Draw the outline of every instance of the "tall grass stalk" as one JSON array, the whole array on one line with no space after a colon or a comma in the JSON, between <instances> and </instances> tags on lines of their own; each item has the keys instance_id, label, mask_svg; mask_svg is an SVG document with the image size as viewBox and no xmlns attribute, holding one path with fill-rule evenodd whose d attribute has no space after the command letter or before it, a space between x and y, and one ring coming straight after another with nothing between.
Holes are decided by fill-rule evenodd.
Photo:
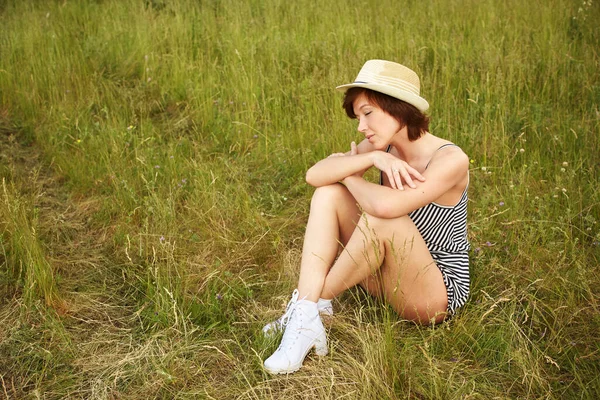
<instances>
[{"instance_id":1,"label":"tall grass stalk","mask_svg":"<svg viewBox=\"0 0 600 400\"><path fill-rule=\"evenodd\" d=\"M365 398L599 398L600 354L596 335L600 328L600 190L600 98L599 3L587 0L517 1L382 1L363 3L266 0L224 1L7 1L0 2L0 136L15 139L21 152L42 151L41 163L52 168L53 185L65 195L59 198L14 174L15 169L32 167L0 139L2 256L0 323L11 329L0 330L0 393L13 398ZM280 316L296 283L303 236L312 191L303 178L312 163L361 139L354 122L345 118L335 86L353 80L365 59L392 59L414 68L422 78L422 94L431 103L431 132L459 144L471 158L469 217L472 284L470 301L456 317L435 328L414 326L355 288L335 301L336 316L327 323L331 352L326 358L309 357L301 371L289 377L269 377L260 365L278 343L259 334L264 323ZM35 316L19 311L33 298L65 302L64 314L45 309Z\"/></svg>"},{"instance_id":2,"label":"tall grass stalk","mask_svg":"<svg viewBox=\"0 0 600 400\"><path fill-rule=\"evenodd\" d=\"M60 298L53 268L47 259L45 252L36 232L37 222L36 213L31 204L11 185L2 179L2 196L0 208L0 224L2 249L6 267L16 281L22 289L22 297L30 304L41 299L49 306L60 306Z\"/></svg>"}]
</instances>

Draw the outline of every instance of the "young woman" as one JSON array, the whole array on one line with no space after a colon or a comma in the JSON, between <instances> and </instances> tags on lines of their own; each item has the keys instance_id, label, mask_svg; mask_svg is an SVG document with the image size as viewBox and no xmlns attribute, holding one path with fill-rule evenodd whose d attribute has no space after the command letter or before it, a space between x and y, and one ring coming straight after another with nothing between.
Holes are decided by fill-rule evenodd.
<instances>
[{"instance_id":1,"label":"young woman","mask_svg":"<svg viewBox=\"0 0 600 400\"><path fill-rule=\"evenodd\" d=\"M466 227L468 174L469 160L460 148L448 141L429 133L429 119L424 113L430 105L420 95L420 82L415 72L400 64L381 60L370 60L365 63L354 82L337 88L345 92L344 105L348 117L358 119L358 130L366 137L358 146L353 142L348 153L336 153L318 162L307 171L306 181L316 188L312 198L302 255L298 287L294 292L284 315L262 329L267 335L284 328L281 345L263 364L270 373L291 373L300 368L306 355L314 347L318 355L327 355L327 340L320 314L332 315L331 299L358 283L371 294L389 303L402 318L424 324L441 322L465 303L469 292L468 244ZM380 171L379 185L367 181L361 176L372 166Z\"/></svg>"}]
</instances>

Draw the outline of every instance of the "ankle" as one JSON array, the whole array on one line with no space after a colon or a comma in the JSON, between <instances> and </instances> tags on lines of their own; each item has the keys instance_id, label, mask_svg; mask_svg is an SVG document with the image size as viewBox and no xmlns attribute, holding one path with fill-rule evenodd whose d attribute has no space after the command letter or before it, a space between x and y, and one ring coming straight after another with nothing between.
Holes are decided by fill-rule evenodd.
<instances>
[{"instance_id":1,"label":"ankle","mask_svg":"<svg viewBox=\"0 0 600 400\"><path fill-rule=\"evenodd\" d=\"M324 306L331 306L332 302L333 299L329 299L319 298L317 302L317 303L319 307Z\"/></svg>"},{"instance_id":2,"label":"ankle","mask_svg":"<svg viewBox=\"0 0 600 400\"><path fill-rule=\"evenodd\" d=\"M334 314L332 302L332 299L324 299L320 298L317 303L319 311L322 315L332 316Z\"/></svg>"},{"instance_id":3,"label":"ankle","mask_svg":"<svg viewBox=\"0 0 600 400\"><path fill-rule=\"evenodd\" d=\"M299 300L304 299L302 300L307 300L315 302L317 302L319 298L317 292L313 291L300 290L298 287L298 297Z\"/></svg>"},{"instance_id":4,"label":"ankle","mask_svg":"<svg viewBox=\"0 0 600 400\"><path fill-rule=\"evenodd\" d=\"M296 304L297 307L301 307L306 311L311 311L318 312L318 306L317 302L305 299L301 299L303 300L298 300Z\"/></svg>"}]
</instances>

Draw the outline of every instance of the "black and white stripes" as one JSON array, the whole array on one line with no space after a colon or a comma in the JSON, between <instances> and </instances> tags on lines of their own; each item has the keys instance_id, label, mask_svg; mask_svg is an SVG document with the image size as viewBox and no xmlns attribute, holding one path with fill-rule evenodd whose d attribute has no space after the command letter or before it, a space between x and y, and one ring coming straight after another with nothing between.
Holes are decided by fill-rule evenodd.
<instances>
[{"instance_id":1,"label":"black and white stripes","mask_svg":"<svg viewBox=\"0 0 600 400\"><path fill-rule=\"evenodd\" d=\"M468 186L464 191L458 203L454 206L445 206L431 203L410 213L410 217L421 234L433 258L441 272L447 289L448 299L448 310L451 314L458 308L465 304L469 294L470 281L469 270L469 257L468 253L470 246L467 237L467 205L468 199L467 192Z\"/></svg>"},{"instance_id":2,"label":"black and white stripes","mask_svg":"<svg viewBox=\"0 0 600 400\"><path fill-rule=\"evenodd\" d=\"M447 206L431 203L408 214L419 231L427 246L431 255L441 272L447 289L448 301L448 311L451 315L460 307L465 304L469 294L470 285L469 262L468 252L470 248L467 236L467 222L468 184L456 206ZM457 146L449 143L441 146L438 150L448 146ZM380 184L383 184L383 175L380 173ZM390 152L391 144L386 151Z\"/></svg>"}]
</instances>

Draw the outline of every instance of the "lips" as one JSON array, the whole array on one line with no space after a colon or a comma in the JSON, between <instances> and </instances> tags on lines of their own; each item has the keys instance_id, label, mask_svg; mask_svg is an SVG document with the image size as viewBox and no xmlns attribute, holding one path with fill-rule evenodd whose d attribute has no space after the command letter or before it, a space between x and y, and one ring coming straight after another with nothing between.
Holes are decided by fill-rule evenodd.
<instances>
[{"instance_id":1,"label":"lips","mask_svg":"<svg viewBox=\"0 0 600 400\"><path fill-rule=\"evenodd\" d=\"M369 135L365 138L368 140L369 140L376 135L372 134L370 135Z\"/></svg>"}]
</instances>

